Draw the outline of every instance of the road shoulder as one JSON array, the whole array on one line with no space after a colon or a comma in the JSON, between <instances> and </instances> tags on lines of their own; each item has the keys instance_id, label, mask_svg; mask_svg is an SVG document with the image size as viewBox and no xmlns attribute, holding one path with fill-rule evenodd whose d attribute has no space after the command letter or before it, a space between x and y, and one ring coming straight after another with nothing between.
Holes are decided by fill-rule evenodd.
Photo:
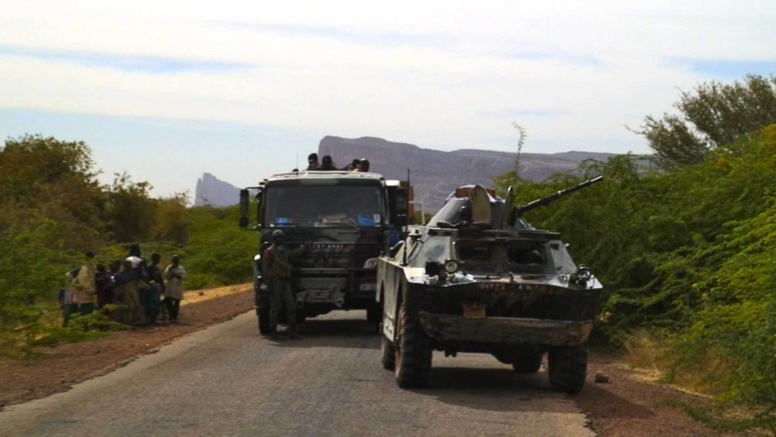
<instances>
[{"instance_id":1,"label":"road shoulder","mask_svg":"<svg viewBox=\"0 0 776 437\"><path fill-rule=\"evenodd\" d=\"M175 325L162 324L158 326L118 332L97 340L39 348L40 358L32 360L0 362L0 407L32 400L69 390L74 384L108 373L127 364L139 356L157 351L161 347L184 335L232 318L253 309L253 294L248 285L219 291L204 291L201 296L198 291L181 309L180 323Z\"/></svg>"}]
</instances>

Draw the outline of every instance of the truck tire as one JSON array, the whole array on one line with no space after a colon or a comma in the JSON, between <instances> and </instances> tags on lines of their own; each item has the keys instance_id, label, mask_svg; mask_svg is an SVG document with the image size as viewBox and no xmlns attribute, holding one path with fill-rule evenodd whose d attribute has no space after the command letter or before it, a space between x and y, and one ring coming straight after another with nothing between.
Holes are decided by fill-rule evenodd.
<instances>
[{"instance_id":1,"label":"truck tire","mask_svg":"<svg viewBox=\"0 0 776 437\"><path fill-rule=\"evenodd\" d=\"M584 386L587 370L587 364L588 358L587 351L581 347L557 347L549 350L548 355L548 373L550 386L554 391L567 393L573 395L579 393Z\"/></svg>"},{"instance_id":2,"label":"truck tire","mask_svg":"<svg viewBox=\"0 0 776 437\"><path fill-rule=\"evenodd\" d=\"M513 370L517 373L526 374L535 373L539 371L542 362L543 354L539 353L540 354L522 354L517 356L515 361L512 364Z\"/></svg>"},{"instance_id":3,"label":"truck tire","mask_svg":"<svg viewBox=\"0 0 776 437\"><path fill-rule=\"evenodd\" d=\"M256 310L258 322L258 328L260 335L264 336L268 336L270 334L269 315L269 306L258 306L260 307Z\"/></svg>"},{"instance_id":4,"label":"truck tire","mask_svg":"<svg viewBox=\"0 0 776 437\"><path fill-rule=\"evenodd\" d=\"M402 303L398 320L398 328L399 338L395 345L395 376L398 386L402 388L422 388L428 386L432 359L432 351L430 338L424 333L417 320L407 310L405 303Z\"/></svg>"},{"instance_id":5,"label":"truck tire","mask_svg":"<svg viewBox=\"0 0 776 437\"><path fill-rule=\"evenodd\" d=\"M378 306L368 307L366 311L367 312L366 319L367 317L367 322L371 323L378 324L382 322L383 312L382 304Z\"/></svg>"},{"instance_id":6,"label":"truck tire","mask_svg":"<svg viewBox=\"0 0 776 437\"><path fill-rule=\"evenodd\" d=\"M385 335L381 335L382 343L381 347L382 351L381 363L383 368L391 371L395 370L395 366L396 352L392 341L388 339Z\"/></svg>"}]
</instances>

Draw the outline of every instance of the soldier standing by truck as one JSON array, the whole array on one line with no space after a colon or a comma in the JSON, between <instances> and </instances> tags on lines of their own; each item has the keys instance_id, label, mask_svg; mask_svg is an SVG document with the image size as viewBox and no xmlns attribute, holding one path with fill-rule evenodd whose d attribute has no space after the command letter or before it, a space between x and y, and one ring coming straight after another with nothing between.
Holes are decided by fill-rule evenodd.
<instances>
[{"instance_id":1,"label":"soldier standing by truck","mask_svg":"<svg viewBox=\"0 0 776 437\"><path fill-rule=\"evenodd\" d=\"M287 250L285 246L285 235L283 230L273 230L272 237L273 244L265 251L265 274L270 280L269 286L270 290L270 312L269 323L271 340L275 341L279 340L277 328L281 306L285 306L287 322L287 335L294 340L302 340L301 336L295 332L296 312L296 302L291 283L291 268L290 259L298 256L306 250L304 246L292 251Z\"/></svg>"}]
</instances>

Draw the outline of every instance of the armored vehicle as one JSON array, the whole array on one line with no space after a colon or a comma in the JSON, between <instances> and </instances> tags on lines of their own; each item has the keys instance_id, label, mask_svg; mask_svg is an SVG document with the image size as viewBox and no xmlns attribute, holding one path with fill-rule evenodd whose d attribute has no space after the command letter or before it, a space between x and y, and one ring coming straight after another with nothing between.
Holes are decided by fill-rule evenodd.
<instances>
[{"instance_id":1,"label":"armored vehicle","mask_svg":"<svg viewBox=\"0 0 776 437\"><path fill-rule=\"evenodd\" d=\"M263 253L272 244L271 235L274 230L282 228L289 248L304 245L308 248L294 261L292 285L297 301L296 322L335 310L367 309L367 320L377 324L381 319L382 309L375 299L377 258L401 233L407 221L409 210L408 184L398 181L385 180L380 174L339 171L299 171L271 176L256 186L243 189L240 194L241 215L240 227L260 231L258 249L253 259L255 303L259 333L269 335L269 291L263 277ZM258 224L251 226L250 207L252 196L257 208Z\"/></svg>"},{"instance_id":2,"label":"armored vehicle","mask_svg":"<svg viewBox=\"0 0 776 437\"><path fill-rule=\"evenodd\" d=\"M550 387L557 391L575 394L583 388L587 370L587 354L585 346L598 311L602 286L587 267L575 264L557 232L536 229L525 220L524 213L603 180L599 177L523 206L515 207L511 187L503 200L479 185L458 188L428 224L417 228L379 259L377 270L377 300L383 304L382 339L382 364L385 369L394 370L397 383L402 388L425 387L429 382L433 350L444 351L446 356L454 356L459 352L489 353L519 373L538 372L546 353Z\"/></svg>"}]
</instances>

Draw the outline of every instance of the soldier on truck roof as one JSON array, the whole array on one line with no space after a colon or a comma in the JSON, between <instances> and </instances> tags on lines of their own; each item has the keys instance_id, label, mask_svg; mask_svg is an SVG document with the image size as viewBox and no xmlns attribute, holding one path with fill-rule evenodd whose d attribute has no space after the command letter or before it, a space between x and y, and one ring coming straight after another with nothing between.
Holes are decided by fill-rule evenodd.
<instances>
[{"instance_id":1,"label":"soldier on truck roof","mask_svg":"<svg viewBox=\"0 0 776 437\"><path fill-rule=\"evenodd\" d=\"M355 170L358 172L369 172L370 166L369 160L365 158L363 158L359 160L357 169Z\"/></svg>"},{"instance_id":2,"label":"soldier on truck roof","mask_svg":"<svg viewBox=\"0 0 776 437\"><path fill-rule=\"evenodd\" d=\"M336 166L334 164L330 155L324 155L322 159L322 163L318 170L322 170L329 171L337 170Z\"/></svg>"},{"instance_id":3,"label":"soldier on truck roof","mask_svg":"<svg viewBox=\"0 0 776 437\"><path fill-rule=\"evenodd\" d=\"M316 153L311 153L308 157L308 166L306 170L315 170L319 169L320 166L318 160L318 154Z\"/></svg>"}]
</instances>

